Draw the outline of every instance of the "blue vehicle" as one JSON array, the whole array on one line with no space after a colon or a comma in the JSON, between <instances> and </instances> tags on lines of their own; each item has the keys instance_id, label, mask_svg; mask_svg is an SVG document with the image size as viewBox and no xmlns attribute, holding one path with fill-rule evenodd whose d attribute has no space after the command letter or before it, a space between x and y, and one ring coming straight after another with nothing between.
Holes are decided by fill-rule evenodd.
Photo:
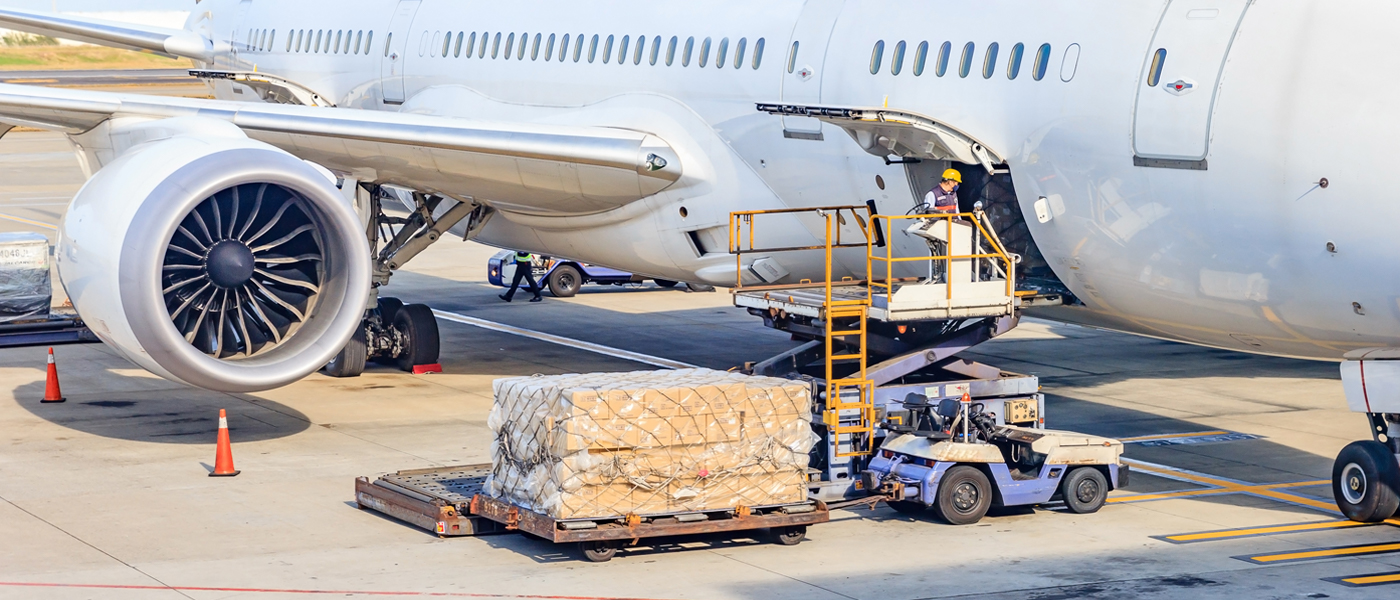
<instances>
[{"instance_id":1,"label":"blue vehicle","mask_svg":"<svg viewBox=\"0 0 1400 600\"><path fill-rule=\"evenodd\" d=\"M1121 441L1075 433L997 425L992 415L983 412L981 404L945 399L935 407L927 403L905 402L913 417L910 423L884 426L891 434L862 475L862 487L883 497L893 509L911 514L929 509L949 524L962 525L978 522L992 506L1034 505L1059 500L1073 513L1093 513L1103 506L1110 491L1127 485L1128 466L1120 461L1123 446Z\"/></svg>"},{"instance_id":2,"label":"blue vehicle","mask_svg":"<svg viewBox=\"0 0 1400 600\"><path fill-rule=\"evenodd\" d=\"M542 256L535 256L532 260L532 270L537 283L548 288L555 297L573 297L584 283L593 283L619 285L645 282L646 278L628 272L571 260L558 260ZM513 278L516 266L513 259L514 251L504 250L492 256L488 262L488 280L493 286L508 287ZM652 279L659 287L672 288L679 284L676 280Z\"/></svg>"}]
</instances>

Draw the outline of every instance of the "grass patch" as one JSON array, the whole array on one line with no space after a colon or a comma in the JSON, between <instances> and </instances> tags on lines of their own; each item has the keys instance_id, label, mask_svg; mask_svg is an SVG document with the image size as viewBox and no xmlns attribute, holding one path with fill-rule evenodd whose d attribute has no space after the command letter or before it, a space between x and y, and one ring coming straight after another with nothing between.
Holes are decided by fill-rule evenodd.
<instances>
[{"instance_id":1,"label":"grass patch","mask_svg":"<svg viewBox=\"0 0 1400 600\"><path fill-rule=\"evenodd\" d=\"M0 66L8 70L51 70L192 68L192 62L187 59L172 59L145 53L98 46L0 46Z\"/></svg>"}]
</instances>

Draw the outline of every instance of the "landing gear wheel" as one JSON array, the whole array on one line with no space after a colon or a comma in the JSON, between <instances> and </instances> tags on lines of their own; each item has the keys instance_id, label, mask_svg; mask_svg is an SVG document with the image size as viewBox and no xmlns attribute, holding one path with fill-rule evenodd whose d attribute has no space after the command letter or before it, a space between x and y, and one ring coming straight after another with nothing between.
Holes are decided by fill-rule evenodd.
<instances>
[{"instance_id":1,"label":"landing gear wheel","mask_svg":"<svg viewBox=\"0 0 1400 600\"><path fill-rule=\"evenodd\" d=\"M555 297L563 298L572 297L578 292L582 283L582 276L576 268L570 265L562 265L550 272L547 282L548 288Z\"/></svg>"},{"instance_id":2,"label":"landing gear wheel","mask_svg":"<svg viewBox=\"0 0 1400 600\"><path fill-rule=\"evenodd\" d=\"M957 465L945 472L939 483L935 506L938 515L949 524L960 525L976 523L988 512L992 501L992 487L986 475L976 468L964 465Z\"/></svg>"},{"instance_id":3,"label":"landing gear wheel","mask_svg":"<svg viewBox=\"0 0 1400 600\"><path fill-rule=\"evenodd\" d=\"M1091 467L1079 467L1070 471L1062 483L1061 492L1065 504L1070 512L1078 514L1086 514L1098 511L1106 503L1109 485L1106 478L1098 469Z\"/></svg>"},{"instance_id":4,"label":"landing gear wheel","mask_svg":"<svg viewBox=\"0 0 1400 600\"><path fill-rule=\"evenodd\" d=\"M661 279L654 279L653 282L657 285L664 288L672 288L676 287L680 283L677 281Z\"/></svg>"},{"instance_id":5,"label":"landing gear wheel","mask_svg":"<svg viewBox=\"0 0 1400 600\"><path fill-rule=\"evenodd\" d=\"M382 297L378 299L378 309L381 320L388 325L394 323L394 318L398 311L404 307L404 303L399 299L391 297Z\"/></svg>"},{"instance_id":6,"label":"landing gear wheel","mask_svg":"<svg viewBox=\"0 0 1400 600\"><path fill-rule=\"evenodd\" d=\"M415 365L421 365L437 363L439 356L439 333L436 320L430 308L422 304L410 304L402 307L394 317L394 327L406 337L404 350L396 359L399 368L406 371L411 371Z\"/></svg>"},{"instance_id":7,"label":"landing gear wheel","mask_svg":"<svg viewBox=\"0 0 1400 600\"><path fill-rule=\"evenodd\" d=\"M616 541L586 541L580 543L580 549L585 559L595 563L607 562L613 558L616 554L618 549Z\"/></svg>"},{"instance_id":8,"label":"landing gear wheel","mask_svg":"<svg viewBox=\"0 0 1400 600\"><path fill-rule=\"evenodd\" d=\"M1345 447L1339 454L1334 464L1332 478L1333 493L1339 509L1349 519L1360 522L1379 522L1394 516L1400 504L1400 465L1387 446L1375 441L1356 441Z\"/></svg>"},{"instance_id":9,"label":"landing gear wheel","mask_svg":"<svg viewBox=\"0 0 1400 600\"><path fill-rule=\"evenodd\" d=\"M367 349L365 328L362 326L357 328L351 339L347 342L346 346L329 361L324 368L327 375L339 378L360 376L366 367Z\"/></svg>"},{"instance_id":10,"label":"landing gear wheel","mask_svg":"<svg viewBox=\"0 0 1400 600\"><path fill-rule=\"evenodd\" d=\"M927 507L919 502L911 501L887 501L888 506L900 514L911 515L919 515L927 512Z\"/></svg>"},{"instance_id":11,"label":"landing gear wheel","mask_svg":"<svg viewBox=\"0 0 1400 600\"><path fill-rule=\"evenodd\" d=\"M805 539L807 528L805 525L795 525L779 528L773 528L772 533L773 539L776 544L787 546L796 545Z\"/></svg>"}]
</instances>

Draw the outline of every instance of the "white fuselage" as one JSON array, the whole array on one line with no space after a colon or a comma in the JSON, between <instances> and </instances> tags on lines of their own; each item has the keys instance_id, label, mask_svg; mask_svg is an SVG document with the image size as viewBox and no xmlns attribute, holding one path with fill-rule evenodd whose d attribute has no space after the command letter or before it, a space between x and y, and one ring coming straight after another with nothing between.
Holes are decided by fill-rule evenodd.
<instances>
[{"instance_id":1,"label":"white fuselage","mask_svg":"<svg viewBox=\"0 0 1400 600\"><path fill-rule=\"evenodd\" d=\"M267 72L303 84L340 106L498 120L615 127L650 132L674 146L685 168L681 181L660 193L606 212L540 213L510 206L510 198L476 198L500 209L477 239L490 244L580 259L667 279L732 284L736 272L725 234L730 211L875 202L881 213L905 214L927 190L912 190L905 167L868 154L838 127L758 112L755 102L898 108L952 124L1004 157L1035 246L1083 305L1046 310L1049 317L1237 350L1332 360L1358 347L1400 345L1400 296L1384 282L1395 279L1400 249L1387 155L1400 127L1389 101L1399 87L1389 76L1391 24L1400 21L1400 4L1376 1L1116 0L891 3L859 0L778 0L771 2L483 2L463 0L352 0L288 2L205 0L187 25L229 45L212 67ZM773 219L769 241L813 242L817 221ZM820 276L820 256L784 256L792 278ZM221 99L257 99L250 91L224 81L214 86ZM863 276L864 260L853 254L838 265L838 275ZM929 48L922 74L915 75L915 52L923 41ZM1051 46L1042 79L1034 78L1041 45ZM1044 197L1053 218L1040 223L1032 204ZM1025 50L1016 78L1007 75L1018 42ZM896 44L906 43L900 74L892 73ZM987 49L995 41L1000 51L984 78ZM964 47L973 43L967 76L960 75ZM872 48L883 41L878 72L872 75ZM946 71L938 75L938 54L950 42ZM1159 76L1153 74L1156 49L1167 50ZM433 190L461 197L473 194L438 184ZM752 61L760 38L764 53L756 69ZM670 66L666 60L672 36L678 41ZM734 65L741 39L746 55Z\"/></svg>"}]
</instances>

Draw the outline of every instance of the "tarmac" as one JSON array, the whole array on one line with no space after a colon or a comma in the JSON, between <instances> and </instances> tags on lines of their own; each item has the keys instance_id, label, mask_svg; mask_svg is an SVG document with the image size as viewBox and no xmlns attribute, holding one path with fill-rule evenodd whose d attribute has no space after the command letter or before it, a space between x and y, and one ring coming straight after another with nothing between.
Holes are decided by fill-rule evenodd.
<instances>
[{"instance_id":1,"label":"tarmac","mask_svg":"<svg viewBox=\"0 0 1400 600\"><path fill-rule=\"evenodd\" d=\"M583 563L571 549L517 534L445 539L354 505L353 479L392 471L488 461L491 436L485 424L493 379L528 374L650 369L649 359L726 369L788 349L794 342L731 305L728 293L588 285L576 298L504 304L486 281L486 260L497 249L445 238L395 276L385 293L442 310L443 373L417 376L374 365L359 379L333 379L318 373L285 388L251 395L193 390L146 373L101 344L56 347L66 404L44 404L44 347L0 351L0 598L224 598L391 597L883 600L934 598L1103 599L1377 598L1396 594L1390 578L1356 579L1362 575L1400 572L1400 527L1343 522L1332 504L1328 481L1333 458L1344 445L1367 434L1364 417L1346 410L1336 365L1240 354L1026 318L1014 332L976 348L975 359L1012 371L1038 375L1047 396L1047 426L1123 438L1134 467L1131 484L1097 514L1074 515L1054 507L1002 511L973 526L955 527L881 508L841 510L792 548L740 537L683 538L626 550L608 564ZM0 139L0 231L52 231L84 177L61 135L17 132ZM211 478L218 410L228 409L237 478Z\"/></svg>"}]
</instances>

